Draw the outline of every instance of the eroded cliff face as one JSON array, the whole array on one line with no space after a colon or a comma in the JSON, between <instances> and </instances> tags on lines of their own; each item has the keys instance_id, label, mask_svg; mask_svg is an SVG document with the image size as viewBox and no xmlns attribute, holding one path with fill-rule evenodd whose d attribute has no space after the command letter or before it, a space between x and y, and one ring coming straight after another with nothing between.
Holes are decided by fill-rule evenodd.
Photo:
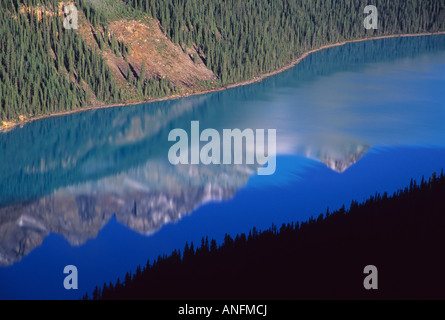
<instances>
[{"instance_id":1,"label":"eroded cliff face","mask_svg":"<svg viewBox=\"0 0 445 320\"><path fill-rule=\"evenodd\" d=\"M141 20L128 19L110 19L107 28L99 26L94 27L86 18L83 12L79 12L79 31L90 47L101 52L112 72L114 79L118 85L126 94L126 102L140 101L134 84L130 83L126 77L128 66L135 77L168 79L174 87L178 89L180 94L185 95L202 91L201 84L207 82L212 86L216 86L217 77L211 70L207 68L204 62L206 58L201 49L194 45L187 48L174 43L166 36L161 27L159 21L145 15ZM111 39L113 37L118 41L123 43L130 49L128 54L125 58L116 54L108 47L100 47L96 39L99 37Z\"/></svg>"}]
</instances>

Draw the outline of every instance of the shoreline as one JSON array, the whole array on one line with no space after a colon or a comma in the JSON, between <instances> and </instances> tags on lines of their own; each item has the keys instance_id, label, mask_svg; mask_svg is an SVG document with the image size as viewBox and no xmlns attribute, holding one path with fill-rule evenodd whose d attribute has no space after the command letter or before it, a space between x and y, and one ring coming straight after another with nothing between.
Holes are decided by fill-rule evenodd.
<instances>
[{"instance_id":1,"label":"shoreline","mask_svg":"<svg viewBox=\"0 0 445 320\"><path fill-rule=\"evenodd\" d=\"M295 66L308 56L319 51L352 43L391 38L414 37L441 35L445 35L445 30L433 33L398 34L363 38L352 40L347 40L332 44L322 46L304 53L283 67L265 74L258 75L251 79L236 83L212 89L204 90L181 95L171 95L166 97L139 101L90 106L69 111L64 111L51 114L47 114L16 122L10 122L6 121L6 126L4 123L0 128L0 134L5 133L15 128L36 120L40 120L45 118L63 116L81 112L107 108L121 107L130 106L147 103L151 103L169 100L174 100L194 96L223 91L229 89L254 84L260 82L265 79L283 72Z\"/></svg>"}]
</instances>

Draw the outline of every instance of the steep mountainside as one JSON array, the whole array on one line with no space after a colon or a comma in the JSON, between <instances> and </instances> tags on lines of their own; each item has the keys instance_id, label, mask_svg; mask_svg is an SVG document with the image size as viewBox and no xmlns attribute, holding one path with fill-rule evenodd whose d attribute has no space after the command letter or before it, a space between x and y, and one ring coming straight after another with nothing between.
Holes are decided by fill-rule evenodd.
<instances>
[{"instance_id":1,"label":"steep mountainside","mask_svg":"<svg viewBox=\"0 0 445 320\"><path fill-rule=\"evenodd\" d=\"M163 32L158 21L147 16L140 20L133 20L121 19L109 22L106 27L99 26L95 27L89 22L81 11L80 18L79 31L90 47L99 49L105 58L119 87L127 91L126 100L136 99L140 101L143 97L138 94L138 83L131 83L131 78L136 80L145 77L149 79L168 79L177 92L184 94L194 92L198 84L204 81L213 81L217 77L205 65L200 58L193 60L194 55L199 56L198 47L194 47L183 50L180 45L172 43ZM112 48L99 44L98 37L112 39L116 39L117 43L125 43L126 47L130 48L128 54L122 56L113 52Z\"/></svg>"},{"instance_id":2,"label":"steep mountainside","mask_svg":"<svg viewBox=\"0 0 445 320\"><path fill-rule=\"evenodd\" d=\"M284 67L308 51L347 40L411 33L431 33L445 30L445 0L378 0L374 2L378 10L378 29L365 29L363 22L366 17L365 2L354 0L311 1L307 0L131 0L127 2L116 0L78 0L63 2L56 0L0 0L0 131L33 118L90 107L140 102L201 92L249 80ZM78 29L64 28L66 5L75 5L78 15Z\"/></svg>"}]
</instances>

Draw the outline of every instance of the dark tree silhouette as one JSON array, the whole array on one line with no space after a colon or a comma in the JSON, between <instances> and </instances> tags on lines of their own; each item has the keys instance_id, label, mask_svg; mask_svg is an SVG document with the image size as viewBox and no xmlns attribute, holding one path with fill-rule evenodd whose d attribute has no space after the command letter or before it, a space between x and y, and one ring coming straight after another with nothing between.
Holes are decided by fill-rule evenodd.
<instances>
[{"instance_id":1,"label":"dark tree silhouette","mask_svg":"<svg viewBox=\"0 0 445 320\"><path fill-rule=\"evenodd\" d=\"M343 205L339 210L323 214L304 222L283 223L279 229L274 225L267 230L259 231L254 228L247 234L239 234L233 239L228 233L219 247L214 239L202 238L201 246L195 250L186 243L183 254L176 250L169 256L160 256L151 265L148 261L143 271L138 267L135 275L127 274L124 287L118 279L115 287L105 284L100 299L239 299L352 298L445 298L445 259L442 253L445 240L445 177L442 171L439 177L434 173L427 181L423 178L419 185L412 179L408 187L391 195L377 193L363 203L353 201L348 211ZM369 291L364 288L364 267L375 264L379 272L379 289Z\"/></svg>"}]
</instances>

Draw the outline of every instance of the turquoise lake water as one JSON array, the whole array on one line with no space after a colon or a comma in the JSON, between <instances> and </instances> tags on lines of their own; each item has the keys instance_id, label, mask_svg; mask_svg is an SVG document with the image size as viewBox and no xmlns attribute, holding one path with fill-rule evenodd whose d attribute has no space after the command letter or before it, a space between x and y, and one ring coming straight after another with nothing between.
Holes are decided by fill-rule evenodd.
<instances>
[{"instance_id":1,"label":"turquoise lake water","mask_svg":"<svg viewBox=\"0 0 445 320\"><path fill-rule=\"evenodd\" d=\"M110 108L39 120L0 135L0 299L76 299L104 283L124 278L126 272L175 249L183 249L186 241L198 244L205 235L221 242L226 232L235 235L255 227L260 229L293 221L302 221L356 200L361 201L378 192L393 192L408 185L411 178L419 180L445 168L445 36L435 36L385 39L349 44L314 53L293 68L256 84L193 97L133 106ZM199 121L200 129L276 129L276 173L270 176L258 176L253 165L171 165L168 160L169 143L168 133L178 127L190 132L191 121ZM79 270L79 289L67 291L63 286L63 267L74 264Z\"/></svg>"}]
</instances>

